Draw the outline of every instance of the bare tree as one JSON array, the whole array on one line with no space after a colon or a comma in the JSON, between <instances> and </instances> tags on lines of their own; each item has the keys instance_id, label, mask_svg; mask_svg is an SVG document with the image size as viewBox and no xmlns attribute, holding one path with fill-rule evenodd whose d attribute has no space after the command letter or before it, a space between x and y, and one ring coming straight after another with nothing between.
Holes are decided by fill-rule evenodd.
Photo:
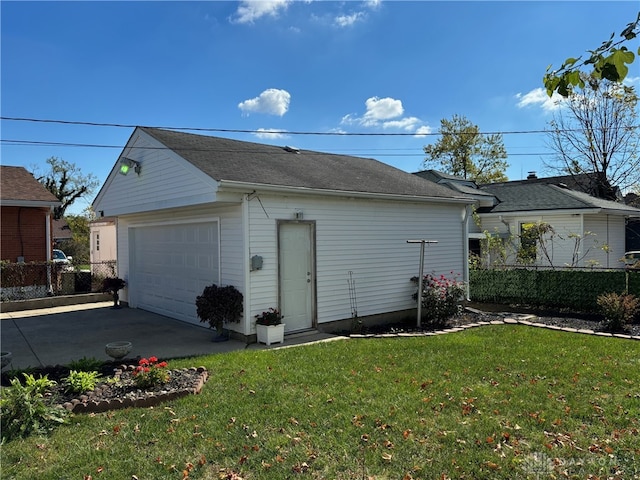
<instances>
[{"instance_id":1,"label":"bare tree","mask_svg":"<svg viewBox=\"0 0 640 480\"><path fill-rule=\"evenodd\" d=\"M56 157L47 158L47 163L50 167L50 171L44 175L38 176L34 175L39 182L45 186L63 205L55 207L54 218L57 219L64 217L66 211L74 202L80 198L91 195L99 183L98 179L91 173L84 175L75 164Z\"/></svg>"},{"instance_id":2,"label":"bare tree","mask_svg":"<svg viewBox=\"0 0 640 480\"><path fill-rule=\"evenodd\" d=\"M624 192L637 186L640 181L640 161L638 149L640 145L640 130L638 122L638 113L636 109L638 98L633 88L609 81L590 78L586 87L579 92L572 92L554 116L548 132L549 146L557 153L553 161L544 163L548 168L562 174L569 174L573 176L588 174L592 177L588 193L597 197L613 200L618 199L617 188Z\"/></svg>"}]
</instances>

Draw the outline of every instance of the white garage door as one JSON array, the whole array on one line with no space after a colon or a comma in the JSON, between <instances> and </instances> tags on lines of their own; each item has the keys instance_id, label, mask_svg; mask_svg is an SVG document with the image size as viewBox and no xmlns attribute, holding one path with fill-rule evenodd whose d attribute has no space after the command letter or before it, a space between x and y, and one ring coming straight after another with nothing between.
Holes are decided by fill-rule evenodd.
<instances>
[{"instance_id":1,"label":"white garage door","mask_svg":"<svg viewBox=\"0 0 640 480\"><path fill-rule=\"evenodd\" d=\"M177 224L131 228L130 234L132 254L131 263L131 279L129 283L132 304L137 307L174 318L200 324L195 305L196 297L201 294L205 286L219 282L219 247L217 222Z\"/></svg>"}]
</instances>

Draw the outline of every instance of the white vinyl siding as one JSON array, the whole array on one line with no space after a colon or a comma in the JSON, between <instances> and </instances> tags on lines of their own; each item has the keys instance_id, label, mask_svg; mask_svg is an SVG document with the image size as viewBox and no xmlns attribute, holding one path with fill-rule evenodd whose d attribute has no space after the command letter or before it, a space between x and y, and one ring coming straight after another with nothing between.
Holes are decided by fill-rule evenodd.
<instances>
[{"instance_id":1,"label":"white vinyl siding","mask_svg":"<svg viewBox=\"0 0 640 480\"><path fill-rule=\"evenodd\" d=\"M411 297L415 289L409 278L418 274L420 245L407 244L407 240L426 239L440 241L437 245L427 246L425 257L425 272L450 275L451 271L462 275L464 264L462 222L464 205L330 198L317 196L299 197L280 197L266 194L250 202L249 256L260 255L264 260L263 270L250 272L251 286L251 316L278 304L276 220L294 220L295 210L301 211L304 221L315 221L316 244L317 321L321 323L351 318L351 310L347 279L349 272L353 272L357 297L358 316L364 316L392 312L415 308L415 303Z\"/></svg>"},{"instance_id":2,"label":"white vinyl siding","mask_svg":"<svg viewBox=\"0 0 640 480\"><path fill-rule=\"evenodd\" d=\"M119 173L119 163L115 165L94 203L94 207L97 212L102 211L104 216L112 216L171 208L192 206L216 201L217 182L200 171L195 167L145 133L139 132L138 137L130 140L121 157L128 157L140 163L141 171L139 176L132 168L126 176Z\"/></svg>"},{"instance_id":3,"label":"white vinyl siding","mask_svg":"<svg viewBox=\"0 0 640 480\"><path fill-rule=\"evenodd\" d=\"M217 222L219 226L219 242L216 246L220 253L218 258L219 268L212 275L208 284L233 285L243 292L244 278L243 243L241 212L241 206L231 206L217 207L212 206L186 209L179 209L136 215L120 217L118 227L118 274L128 282L133 279L135 283L135 274L129 269L134 269L133 259L130 255L130 248L136 248L129 243L136 229L165 225L186 224L196 224ZM128 302L133 307L140 307L135 294L130 297L128 288L123 292L122 299ZM230 325L233 330L242 326ZM181 316L166 314L178 318Z\"/></svg>"},{"instance_id":4,"label":"white vinyl siding","mask_svg":"<svg viewBox=\"0 0 640 480\"><path fill-rule=\"evenodd\" d=\"M609 268L623 268L624 264L621 261L625 252L625 220L623 216L618 216L599 214L601 215L585 215L584 220L584 226L585 230L594 234L587 237L586 248L590 248L588 258L597 261L599 266ZM602 249L603 245L607 245L607 249Z\"/></svg>"},{"instance_id":5,"label":"white vinyl siding","mask_svg":"<svg viewBox=\"0 0 640 480\"><path fill-rule=\"evenodd\" d=\"M548 215L531 216L503 215L501 220L496 216L482 217L482 229L494 233L496 228L500 233L508 233L506 222L509 227L509 231L514 237L507 248L509 255L507 263L515 264L515 252L518 246L518 233L521 224L526 223L544 222L552 226L556 234L553 240L546 242L548 252L553 266L558 267L569 266L575 263L574 256L574 249L578 248L575 256L579 267L593 266L611 268L622 268L622 263L617 260L624 255L624 217L601 214L588 215L576 214L554 214ZM537 265L548 266L549 262L538 248ZM602 248L604 244L608 245L609 254ZM580 237L579 241L576 236Z\"/></svg>"}]
</instances>

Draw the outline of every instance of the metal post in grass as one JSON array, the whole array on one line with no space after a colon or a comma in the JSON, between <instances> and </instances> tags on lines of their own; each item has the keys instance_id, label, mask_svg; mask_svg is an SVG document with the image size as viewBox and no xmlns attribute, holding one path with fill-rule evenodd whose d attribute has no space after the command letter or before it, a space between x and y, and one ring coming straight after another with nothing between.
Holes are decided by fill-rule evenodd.
<instances>
[{"instance_id":1,"label":"metal post in grass","mask_svg":"<svg viewBox=\"0 0 640 480\"><path fill-rule=\"evenodd\" d=\"M420 243L421 246L420 251L419 274L418 279L418 284L417 323L417 327L420 328L421 326L422 304L424 268L424 258L425 244L437 244L439 241L431 240L423 240L407 240L407 243Z\"/></svg>"}]
</instances>

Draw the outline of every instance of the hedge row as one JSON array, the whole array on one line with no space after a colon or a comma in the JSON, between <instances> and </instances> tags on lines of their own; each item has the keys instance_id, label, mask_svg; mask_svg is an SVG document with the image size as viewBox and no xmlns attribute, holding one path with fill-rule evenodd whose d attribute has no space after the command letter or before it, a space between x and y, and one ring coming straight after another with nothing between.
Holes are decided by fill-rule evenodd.
<instances>
[{"instance_id":1,"label":"hedge row","mask_svg":"<svg viewBox=\"0 0 640 480\"><path fill-rule=\"evenodd\" d=\"M526 305L543 308L558 308L586 312L594 312L598 309L596 301L599 294L611 292L624 293L628 280L628 292L640 297L640 271L625 271L621 270L609 271L575 270L542 270L513 268L515 269L479 269L470 271L470 296L473 301L489 303Z\"/></svg>"}]
</instances>

